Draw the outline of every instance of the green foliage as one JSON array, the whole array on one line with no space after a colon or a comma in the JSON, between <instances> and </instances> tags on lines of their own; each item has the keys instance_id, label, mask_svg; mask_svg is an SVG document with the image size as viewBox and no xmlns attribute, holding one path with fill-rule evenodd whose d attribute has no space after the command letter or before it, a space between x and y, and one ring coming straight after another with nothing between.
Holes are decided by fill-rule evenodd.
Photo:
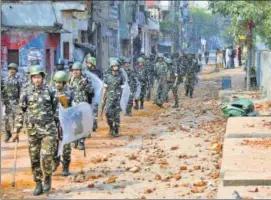
<instances>
[{"instance_id":1,"label":"green foliage","mask_svg":"<svg viewBox=\"0 0 271 200\"><path fill-rule=\"evenodd\" d=\"M247 25L251 19L255 23L254 33L262 38L263 41L271 48L271 22L270 24L271 19L271 15L270 8L271 10L271 5L269 1L255 1L247 0L245 1L209 1L209 9L214 13L218 13L224 16L230 16L232 25L232 32L237 39L241 35L246 35L247 31Z\"/></svg>"},{"instance_id":2,"label":"green foliage","mask_svg":"<svg viewBox=\"0 0 271 200\"><path fill-rule=\"evenodd\" d=\"M212 17L211 13L207 13L204 9L196 8L192 8L191 11L193 22L192 26L197 26L198 28L199 34L203 37L207 38L217 32L218 28L214 21L213 16Z\"/></svg>"}]
</instances>

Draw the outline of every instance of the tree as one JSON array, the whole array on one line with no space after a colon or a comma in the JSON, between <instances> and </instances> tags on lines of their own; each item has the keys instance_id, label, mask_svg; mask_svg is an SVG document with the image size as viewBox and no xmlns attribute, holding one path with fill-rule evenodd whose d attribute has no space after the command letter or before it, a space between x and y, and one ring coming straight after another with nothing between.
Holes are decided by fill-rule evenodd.
<instances>
[{"instance_id":1,"label":"tree","mask_svg":"<svg viewBox=\"0 0 271 200\"><path fill-rule=\"evenodd\" d=\"M231 16L231 22L232 26L231 30L236 39L242 35L246 35L248 29L247 24L252 20L254 24L254 34L260 36L263 41L271 48L271 26L270 28L271 15L270 10L271 6L269 1L257 1L248 0L244 1L209 1L209 9L214 13L218 13L224 16Z\"/></svg>"},{"instance_id":2,"label":"tree","mask_svg":"<svg viewBox=\"0 0 271 200\"><path fill-rule=\"evenodd\" d=\"M190 30L189 35L193 36L193 38L187 40L193 41L197 44L200 44L200 38L204 38L210 41L213 41L213 38L221 38L223 41L220 42L220 44L216 43L216 45L212 47L216 48L220 48L218 47L221 46L221 42L222 42L226 43L232 39L229 34L227 30L228 23L224 22L228 19L217 14L213 14L205 9L199 8L193 8L189 10L191 14L190 17L192 22L188 25L193 28L190 28ZM199 41L195 41L194 39L198 40Z\"/></svg>"}]
</instances>

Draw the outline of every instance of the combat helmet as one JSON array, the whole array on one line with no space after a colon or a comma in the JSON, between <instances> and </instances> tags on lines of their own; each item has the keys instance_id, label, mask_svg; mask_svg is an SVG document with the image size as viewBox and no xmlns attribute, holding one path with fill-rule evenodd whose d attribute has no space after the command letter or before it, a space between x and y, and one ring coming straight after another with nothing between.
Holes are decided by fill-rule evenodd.
<instances>
[{"instance_id":1,"label":"combat helmet","mask_svg":"<svg viewBox=\"0 0 271 200\"><path fill-rule=\"evenodd\" d=\"M92 64L92 65L96 66L96 58L94 57L88 57L87 62Z\"/></svg>"},{"instance_id":2,"label":"combat helmet","mask_svg":"<svg viewBox=\"0 0 271 200\"><path fill-rule=\"evenodd\" d=\"M144 59L141 57L140 56L137 60L137 63L143 63L144 65Z\"/></svg>"},{"instance_id":3,"label":"combat helmet","mask_svg":"<svg viewBox=\"0 0 271 200\"><path fill-rule=\"evenodd\" d=\"M162 53L158 53L157 55L157 59L161 58L164 59L164 55Z\"/></svg>"},{"instance_id":4,"label":"combat helmet","mask_svg":"<svg viewBox=\"0 0 271 200\"><path fill-rule=\"evenodd\" d=\"M8 70L11 69L16 69L14 70L18 71L18 65L15 63L10 63L8 66Z\"/></svg>"},{"instance_id":5,"label":"combat helmet","mask_svg":"<svg viewBox=\"0 0 271 200\"><path fill-rule=\"evenodd\" d=\"M166 58L165 61L167 64L172 64L172 59L170 58Z\"/></svg>"},{"instance_id":6,"label":"combat helmet","mask_svg":"<svg viewBox=\"0 0 271 200\"><path fill-rule=\"evenodd\" d=\"M64 71L57 71L54 76L53 79L54 81L59 82L67 82L68 78L67 73Z\"/></svg>"},{"instance_id":7,"label":"combat helmet","mask_svg":"<svg viewBox=\"0 0 271 200\"><path fill-rule=\"evenodd\" d=\"M45 71L44 67L43 67L39 65L35 65L31 66L29 70L30 74L30 76L40 74L44 76L45 76Z\"/></svg>"},{"instance_id":8,"label":"combat helmet","mask_svg":"<svg viewBox=\"0 0 271 200\"><path fill-rule=\"evenodd\" d=\"M128 58L124 58L123 61L123 63L130 63L130 59Z\"/></svg>"},{"instance_id":9,"label":"combat helmet","mask_svg":"<svg viewBox=\"0 0 271 200\"><path fill-rule=\"evenodd\" d=\"M73 70L77 69L82 70L82 66L80 62L79 61L75 61L77 62L74 62L71 68L71 70Z\"/></svg>"},{"instance_id":10,"label":"combat helmet","mask_svg":"<svg viewBox=\"0 0 271 200\"><path fill-rule=\"evenodd\" d=\"M113 60L115 59L111 60L110 61L110 67L112 68L114 66L119 66L120 64L118 60Z\"/></svg>"}]
</instances>

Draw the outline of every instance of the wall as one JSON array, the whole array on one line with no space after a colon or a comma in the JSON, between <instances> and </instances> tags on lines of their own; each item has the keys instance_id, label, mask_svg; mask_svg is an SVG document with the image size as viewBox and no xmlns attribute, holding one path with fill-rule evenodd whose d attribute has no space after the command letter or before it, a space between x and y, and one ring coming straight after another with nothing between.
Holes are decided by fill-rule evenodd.
<instances>
[{"instance_id":1,"label":"wall","mask_svg":"<svg viewBox=\"0 0 271 200\"><path fill-rule=\"evenodd\" d=\"M260 83L260 85L259 86L263 96L269 98L267 99L271 100L271 91L270 87L271 83L271 52L269 51L258 51L258 59L256 59L258 72L257 73L257 77Z\"/></svg>"},{"instance_id":2,"label":"wall","mask_svg":"<svg viewBox=\"0 0 271 200\"><path fill-rule=\"evenodd\" d=\"M1 56L2 66L5 70L7 67L7 50L19 50L19 68L27 67L30 63L30 60L35 59L40 59L41 65L45 65L46 49L49 49L50 55L50 65L46 66L46 70L49 74L51 72L54 65L55 55L55 50L58 58L60 49L59 46L59 42L60 38L59 34L36 33L30 32L22 32L11 31L7 32L3 32L1 36L1 46L2 50Z\"/></svg>"}]
</instances>

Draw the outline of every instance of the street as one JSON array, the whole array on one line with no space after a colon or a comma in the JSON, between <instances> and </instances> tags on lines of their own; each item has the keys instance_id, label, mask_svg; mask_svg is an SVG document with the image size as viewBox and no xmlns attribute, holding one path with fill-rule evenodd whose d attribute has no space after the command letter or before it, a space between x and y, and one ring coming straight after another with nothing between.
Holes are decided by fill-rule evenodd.
<instances>
[{"instance_id":1,"label":"street","mask_svg":"<svg viewBox=\"0 0 271 200\"><path fill-rule=\"evenodd\" d=\"M105 121L99 121L99 129L91 138L87 139L86 146L87 157L84 157L83 152L73 149L72 153L71 170L72 175L65 177L60 176L61 165L53 177L52 189L49 194L44 194L38 197L31 196L34 185L31 172L27 138L26 134L21 133L18 154L16 180L15 188L11 187L13 167L13 161L14 143L2 143L1 159L2 191L2 198L30 198L34 199L51 198L78 198L82 199L86 198L119 199L131 198L135 199L140 198L215 198L219 181L219 175L222 149L223 135L225 131L226 120L221 117L218 98L220 83L212 77L212 80L201 81L200 88L196 88L195 97L191 99L184 96L183 84L181 84L180 101L180 109L171 109L173 99L172 95L165 109L160 109L151 102L147 102L144 110L133 111L133 117L121 116L121 137L113 139L108 136L108 128Z\"/></svg>"},{"instance_id":2,"label":"street","mask_svg":"<svg viewBox=\"0 0 271 200\"><path fill-rule=\"evenodd\" d=\"M1 1L1 68L0 84L1 180L1 199L271 199L271 193L271 119L271 41L270 36L271 4L266 1L190 1L186 0L168 1L49 1Z\"/></svg>"}]
</instances>

